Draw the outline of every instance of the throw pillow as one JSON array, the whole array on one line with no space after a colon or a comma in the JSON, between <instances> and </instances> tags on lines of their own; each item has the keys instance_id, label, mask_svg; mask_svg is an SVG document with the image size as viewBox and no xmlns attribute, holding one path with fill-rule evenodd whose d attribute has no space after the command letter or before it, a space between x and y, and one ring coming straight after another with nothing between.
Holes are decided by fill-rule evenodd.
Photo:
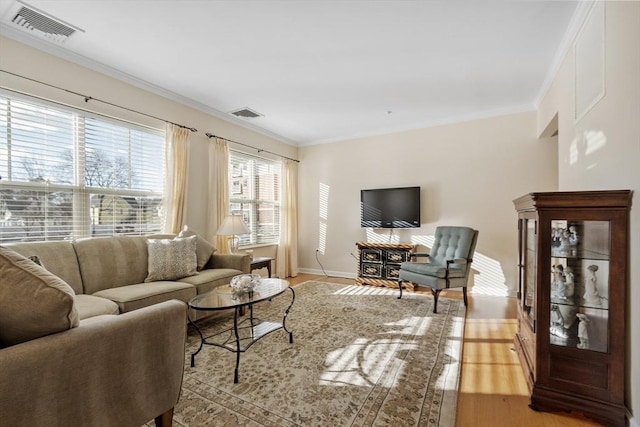
<instances>
[{"instance_id":1,"label":"throw pillow","mask_svg":"<svg viewBox=\"0 0 640 427\"><path fill-rule=\"evenodd\" d=\"M0 343L5 346L13 345L76 327L79 323L78 313L75 303L75 294L72 288L61 279L27 258L10 249L0 246L0 304Z\"/></svg>"},{"instance_id":2,"label":"throw pillow","mask_svg":"<svg viewBox=\"0 0 640 427\"><path fill-rule=\"evenodd\" d=\"M184 237L196 236L197 238L196 248L197 264L197 269L202 270L216 250L215 246L205 239L191 230L185 225L183 230L179 233L177 237L183 238Z\"/></svg>"},{"instance_id":3,"label":"throw pillow","mask_svg":"<svg viewBox=\"0 0 640 427\"><path fill-rule=\"evenodd\" d=\"M197 274L196 240L196 236L192 236L186 238L164 239L147 239L148 257L148 275L144 282L149 282L165 280L174 280Z\"/></svg>"},{"instance_id":4,"label":"throw pillow","mask_svg":"<svg viewBox=\"0 0 640 427\"><path fill-rule=\"evenodd\" d=\"M39 257L35 255L30 255L32 256L28 256L27 258L32 261L36 264L40 266L44 267Z\"/></svg>"}]
</instances>

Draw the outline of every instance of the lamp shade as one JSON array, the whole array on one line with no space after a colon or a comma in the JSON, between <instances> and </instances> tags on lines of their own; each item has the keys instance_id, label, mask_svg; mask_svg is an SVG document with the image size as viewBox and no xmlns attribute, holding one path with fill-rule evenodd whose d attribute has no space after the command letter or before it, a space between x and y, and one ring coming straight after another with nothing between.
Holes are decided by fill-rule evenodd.
<instances>
[{"instance_id":1,"label":"lamp shade","mask_svg":"<svg viewBox=\"0 0 640 427\"><path fill-rule=\"evenodd\" d=\"M249 228L239 215L230 215L226 217L221 226L216 233L218 235L239 235L251 233Z\"/></svg>"}]
</instances>

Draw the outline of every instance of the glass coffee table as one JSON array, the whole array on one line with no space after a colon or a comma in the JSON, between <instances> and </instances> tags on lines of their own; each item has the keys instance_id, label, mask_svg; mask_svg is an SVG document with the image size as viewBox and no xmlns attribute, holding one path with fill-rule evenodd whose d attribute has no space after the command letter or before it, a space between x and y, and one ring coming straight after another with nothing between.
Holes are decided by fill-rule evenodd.
<instances>
[{"instance_id":1,"label":"glass coffee table","mask_svg":"<svg viewBox=\"0 0 640 427\"><path fill-rule=\"evenodd\" d=\"M196 324L189 319L190 323L194 326L200 336L200 346L191 356L191 366L195 367L195 357L202 349L204 345L211 345L227 349L236 353L236 364L234 374L234 383L238 383L238 372L241 353L246 351L250 346L268 334L279 329L284 329L289 335L289 342L293 344L293 333L286 328L286 318L295 300L295 293L286 280L266 278L261 279L260 283L253 291L237 293L228 285L219 287L207 293L195 297L188 303L189 307L195 310L210 311L217 311L234 309L233 322L233 327L209 336L204 336ZM282 322L264 321L253 317L253 306L276 297L284 293L287 289L291 292L292 300L284 313ZM238 321L244 311L247 306L249 314L246 319Z\"/></svg>"}]
</instances>

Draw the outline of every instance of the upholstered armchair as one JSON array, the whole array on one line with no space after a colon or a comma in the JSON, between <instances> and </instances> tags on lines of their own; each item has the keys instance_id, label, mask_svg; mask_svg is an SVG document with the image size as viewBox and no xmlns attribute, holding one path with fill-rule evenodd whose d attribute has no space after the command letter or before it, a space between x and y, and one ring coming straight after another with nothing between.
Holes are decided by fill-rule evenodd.
<instances>
[{"instance_id":1,"label":"upholstered armchair","mask_svg":"<svg viewBox=\"0 0 640 427\"><path fill-rule=\"evenodd\" d=\"M478 235L478 231L468 227L441 226L436 228L434 245L429 253L412 253L411 257L427 257L429 262L403 262L399 271L398 287L400 291L399 300L402 296L403 282L411 282L415 285L430 287L434 298L433 310L436 314L439 293L444 289L456 287L462 287L465 307L467 303L467 282Z\"/></svg>"}]
</instances>

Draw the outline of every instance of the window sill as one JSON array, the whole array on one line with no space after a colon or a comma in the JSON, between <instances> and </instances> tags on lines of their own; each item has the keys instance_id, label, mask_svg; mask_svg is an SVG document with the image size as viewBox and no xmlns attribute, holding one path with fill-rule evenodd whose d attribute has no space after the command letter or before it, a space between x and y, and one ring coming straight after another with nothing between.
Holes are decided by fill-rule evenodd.
<instances>
[{"instance_id":1,"label":"window sill","mask_svg":"<svg viewBox=\"0 0 640 427\"><path fill-rule=\"evenodd\" d=\"M238 251L250 249L261 248L274 246L278 246L278 244L276 243L267 243L263 244L256 244L252 245L240 246L238 247Z\"/></svg>"}]
</instances>

